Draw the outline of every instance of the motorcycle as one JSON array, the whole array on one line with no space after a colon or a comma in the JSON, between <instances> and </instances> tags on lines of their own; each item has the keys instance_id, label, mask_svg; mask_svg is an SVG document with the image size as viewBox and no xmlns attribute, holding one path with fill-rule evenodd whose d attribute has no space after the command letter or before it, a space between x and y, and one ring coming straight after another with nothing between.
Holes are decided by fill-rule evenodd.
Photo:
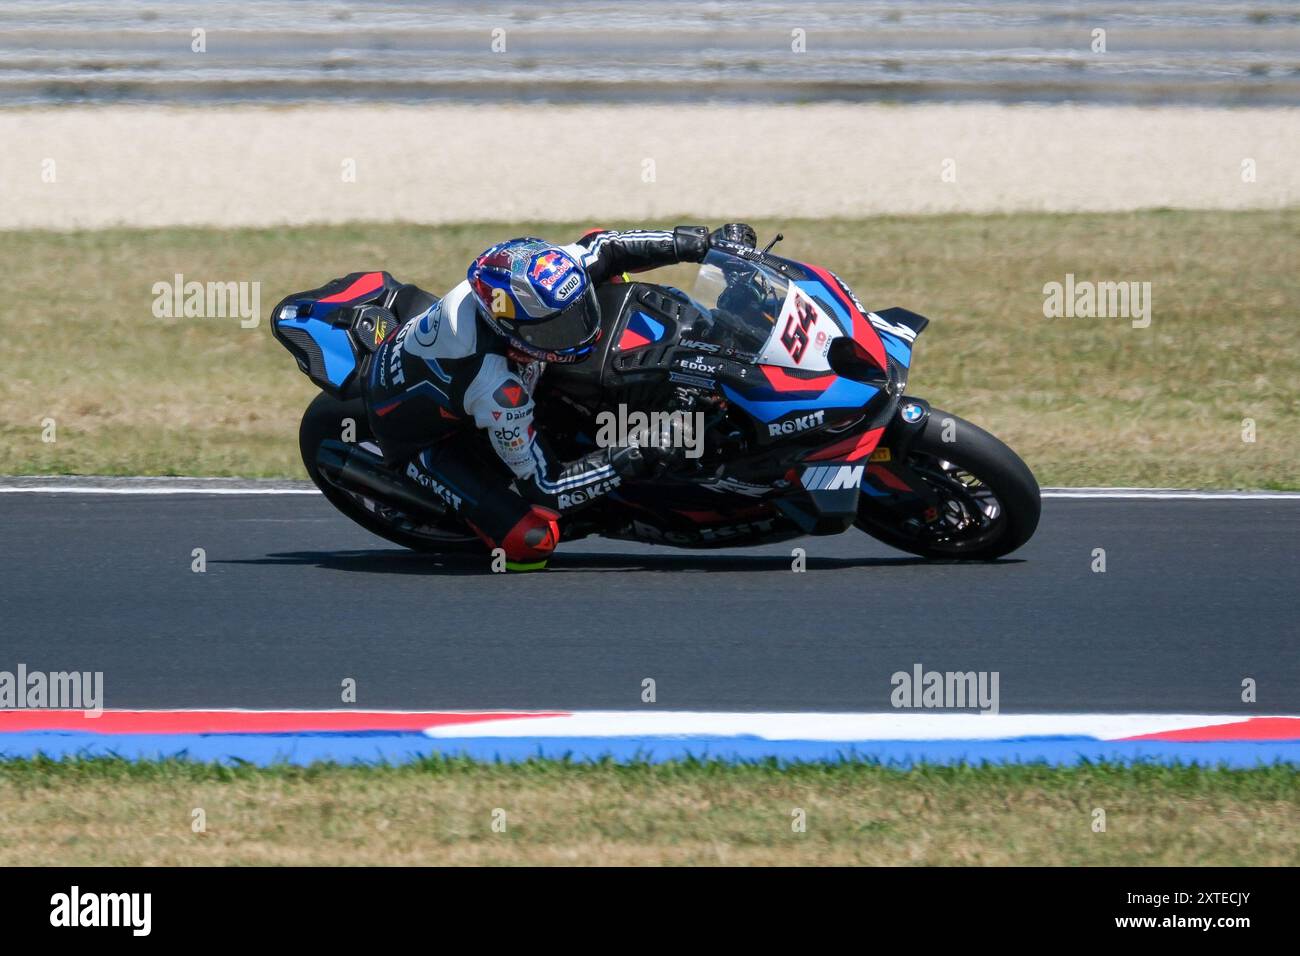
<instances>
[{"instance_id":1,"label":"motorcycle","mask_svg":"<svg viewBox=\"0 0 1300 956\"><path fill-rule=\"evenodd\" d=\"M598 290L602 333L593 355L578 364L549 364L534 391L535 421L562 460L573 459L595 447L602 428L616 421L673 421L687 425L694 456L655 480L625 480L587 508L560 516L562 542L592 536L690 548L749 546L858 529L895 548L930 559L992 560L1027 543L1038 525L1041 503L1037 481L1021 459L992 434L905 391L915 343L930 320L901 307L869 311L834 272L725 240L708 251L691 292L640 280L608 283ZM386 272L364 272L283 299L273 313L272 332L322 391L304 413L298 440L308 476L337 509L367 530L408 548L437 553L485 553L486 545L434 495L413 486L384 456L369 431L360 385L377 346L437 300L427 293L397 295L405 286Z\"/></svg>"}]
</instances>

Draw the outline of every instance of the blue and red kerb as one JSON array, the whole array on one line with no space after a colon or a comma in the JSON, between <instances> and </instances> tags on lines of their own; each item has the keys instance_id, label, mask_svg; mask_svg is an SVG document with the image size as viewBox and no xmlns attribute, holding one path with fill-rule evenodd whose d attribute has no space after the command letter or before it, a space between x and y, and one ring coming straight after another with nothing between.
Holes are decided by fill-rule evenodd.
<instances>
[{"instance_id":1,"label":"blue and red kerb","mask_svg":"<svg viewBox=\"0 0 1300 956\"><path fill-rule=\"evenodd\" d=\"M106 711L94 719L78 711L0 710L0 758L116 757L131 760L180 759L199 762L307 765L319 761L359 764L397 763L444 755L512 762L536 758L659 762L676 759L709 759L726 761L833 762L864 759L899 768L918 764L993 763L1043 763L1059 767L1100 761L1242 767L1300 764L1300 717L1198 718L1162 715L1042 715L1048 733L1025 733L1026 716L957 714L943 732L919 737L897 713L848 715L607 712L419 712L198 710L194 711ZM851 735L835 729L836 721L848 717L855 725ZM988 733L999 720L1006 724L1002 733Z\"/></svg>"},{"instance_id":2,"label":"blue and red kerb","mask_svg":"<svg viewBox=\"0 0 1300 956\"><path fill-rule=\"evenodd\" d=\"M421 733L430 727L519 718L561 715L566 712L529 713L508 711L482 712L420 712L331 710L319 711L195 710L105 710L99 717L90 717L83 711L31 709L27 710L0 710L0 733L31 732L79 732L111 735L130 734L265 734L398 732Z\"/></svg>"}]
</instances>

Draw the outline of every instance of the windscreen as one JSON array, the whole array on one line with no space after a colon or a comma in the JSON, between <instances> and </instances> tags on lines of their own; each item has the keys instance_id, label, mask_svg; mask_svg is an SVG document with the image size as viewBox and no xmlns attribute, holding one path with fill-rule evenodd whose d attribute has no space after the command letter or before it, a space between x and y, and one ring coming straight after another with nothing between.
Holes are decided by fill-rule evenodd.
<instances>
[{"instance_id":1,"label":"windscreen","mask_svg":"<svg viewBox=\"0 0 1300 956\"><path fill-rule=\"evenodd\" d=\"M717 249L712 249L701 264L692 295L693 300L712 315L715 325L722 327L739 346L754 351L760 349L769 338L782 309L788 286L787 280L778 273L760 264L737 257Z\"/></svg>"}]
</instances>

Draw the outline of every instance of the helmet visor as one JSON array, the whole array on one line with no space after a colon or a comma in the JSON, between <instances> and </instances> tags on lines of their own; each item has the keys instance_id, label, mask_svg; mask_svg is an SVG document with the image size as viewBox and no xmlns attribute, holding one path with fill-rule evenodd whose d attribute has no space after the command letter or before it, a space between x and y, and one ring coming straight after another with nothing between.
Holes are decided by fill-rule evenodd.
<instances>
[{"instance_id":1,"label":"helmet visor","mask_svg":"<svg viewBox=\"0 0 1300 956\"><path fill-rule=\"evenodd\" d=\"M600 324L600 311L593 287L589 286L582 297L552 317L540 322L519 322L513 335L535 349L552 352L562 352L589 344L599 330Z\"/></svg>"}]
</instances>

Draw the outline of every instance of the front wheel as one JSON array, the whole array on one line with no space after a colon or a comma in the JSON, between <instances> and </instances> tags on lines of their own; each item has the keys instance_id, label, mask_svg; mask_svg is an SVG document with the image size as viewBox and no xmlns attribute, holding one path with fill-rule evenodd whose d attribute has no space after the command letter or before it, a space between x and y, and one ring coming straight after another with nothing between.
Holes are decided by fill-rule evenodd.
<instances>
[{"instance_id":1,"label":"front wheel","mask_svg":"<svg viewBox=\"0 0 1300 956\"><path fill-rule=\"evenodd\" d=\"M951 414L933 408L921 432L915 437L903 460L871 466L888 471L890 480L883 484L894 490L889 496L860 495L857 527L892 547L931 559L991 560L1006 555L1026 543L1037 528L1041 509L1040 488L1028 467L1010 448L988 432Z\"/></svg>"}]
</instances>

